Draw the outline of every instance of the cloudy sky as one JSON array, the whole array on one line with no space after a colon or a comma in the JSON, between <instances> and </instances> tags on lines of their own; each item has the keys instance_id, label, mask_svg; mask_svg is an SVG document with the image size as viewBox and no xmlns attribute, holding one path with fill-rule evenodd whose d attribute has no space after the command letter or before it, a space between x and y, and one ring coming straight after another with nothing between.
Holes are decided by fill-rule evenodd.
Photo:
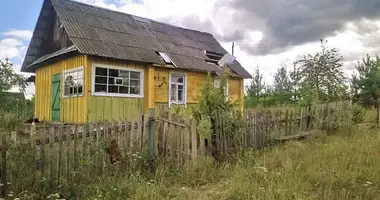
<instances>
[{"instance_id":1,"label":"cloudy sky","mask_svg":"<svg viewBox=\"0 0 380 200\"><path fill-rule=\"evenodd\" d=\"M356 62L367 53L372 55L380 53L380 0L264 0L131 0L76 0L86 3L157 20L184 27L212 33L227 50L231 52L231 43L235 40L235 56L251 74L257 66L263 72L268 83L272 82L272 77L279 66L284 65L291 67L291 63L301 55L318 51L320 47L320 39L327 39L329 47L339 48L345 60L345 69L348 75L352 73ZM0 26L0 57L8 56L14 63L18 71L21 64L42 4L42 0L3 0L0 10L1 21ZM33 87L29 87L27 93L33 93Z\"/></svg>"}]
</instances>

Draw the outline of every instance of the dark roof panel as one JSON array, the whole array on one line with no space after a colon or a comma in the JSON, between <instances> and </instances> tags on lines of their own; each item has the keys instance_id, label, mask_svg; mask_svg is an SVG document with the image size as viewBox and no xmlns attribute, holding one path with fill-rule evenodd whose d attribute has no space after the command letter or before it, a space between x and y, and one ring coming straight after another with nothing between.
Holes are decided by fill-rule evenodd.
<instances>
[{"instance_id":1,"label":"dark roof panel","mask_svg":"<svg viewBox=\"0 0 380 200\"><path fill-rule=\"evenodd\" d=\"M204 60L208 57L202 52L205 50L225 54L227 52L211 34L194 30L187 29L148 19L93 6L69 0L45 0L44 4L52 4L69 38L80 53L104 57L136 61L140 62L153 63L165 65L161 57L155 52L166 52L178 68L190 69L208 71L220 71L220 66L209 64ZM33 48L30 48L25 60L30 63L37 59L33 53ZM240 64L233 65L235 71L245 75L246 71L242 68ZM31 44L35 44L35 48L39 47L36 36L32 38ZM45 6L43 11L52 10L50 5L50 7ZM43 26L42 22L38 22L38 26Z\"/></svg>"}]
</instances>

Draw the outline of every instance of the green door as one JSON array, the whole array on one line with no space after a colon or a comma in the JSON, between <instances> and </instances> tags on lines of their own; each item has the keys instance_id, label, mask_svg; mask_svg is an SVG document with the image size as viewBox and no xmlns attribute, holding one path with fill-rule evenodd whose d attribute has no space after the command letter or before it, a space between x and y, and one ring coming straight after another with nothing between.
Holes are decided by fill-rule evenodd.
<instances>
[{"instance_id":1,"label":"green door","mask_svg":"<svg viewBox=\"0 0 380 200\"><path fill-rule=\"evenodd\" d=\"M60 93L61 89L60 84L60 74L54 74L52 78L52 121L60 121Z\"/></svg>"}]
</instances>

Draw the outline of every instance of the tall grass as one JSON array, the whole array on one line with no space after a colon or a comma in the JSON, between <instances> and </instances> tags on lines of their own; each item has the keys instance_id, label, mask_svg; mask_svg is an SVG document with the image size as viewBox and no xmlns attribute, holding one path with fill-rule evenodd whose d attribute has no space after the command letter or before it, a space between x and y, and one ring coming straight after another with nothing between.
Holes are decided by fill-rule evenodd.
<instances>
[{"instance_id":1,"label":"tall grass","mask_svg":"<svg viewBox=\"0 0 380 200\"><path fill-rule=\"evenodd\" d=\"M165 166L159 166L155 174L145 174L137 173L126 175L118 174L100 178L87 183L75 185L76 189L70 198L81 199L223 199L326 199L380 199L380 131L373 129L365 129L361 127L332 135L321 134L306 141L293 141L271 149L261 150L248 150L237 154L230 162L218 163L209 158L199 159L197 163L189 164L180 169L176 169Z\"/></svg>"}]
</instances>

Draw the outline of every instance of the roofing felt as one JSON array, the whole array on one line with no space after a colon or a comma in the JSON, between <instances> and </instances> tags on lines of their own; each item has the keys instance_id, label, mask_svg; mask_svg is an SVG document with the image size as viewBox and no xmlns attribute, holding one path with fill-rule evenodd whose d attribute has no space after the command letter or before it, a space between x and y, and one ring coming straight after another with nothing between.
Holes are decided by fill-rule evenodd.
<instances>
[{"instance_id":1,"label":"roofing felt","mask_svg":"<svg viewBox=\"0 0 380 200\"><path fill-rule=\"evenodd\" d=\"M80 53L110 58L135 61L165 65L165 63L156 52L165 52L171 59L177 68L218 72L220 67L206 62L207 56L203 53L204 50L224 54L228 53L210 33L187 29L148 19L85 4L68 0L45 0L44 4L45 8L52 5L64 28L69 38ZM38 63L36 60L42 60L32 56L34 52L38 49L38 42L32 41L39 38L35 36L36 30L31 42L36 48L29 47L25 61L23 65L23 70L28 72L27 68ZM247 71L241 66L239 62L235 61L233 70L240 76L246 78L251 77ZM44 26L37 23L36 28ZM45 13L53 14L46 9Z\"/></svg>"}]
</instances>

